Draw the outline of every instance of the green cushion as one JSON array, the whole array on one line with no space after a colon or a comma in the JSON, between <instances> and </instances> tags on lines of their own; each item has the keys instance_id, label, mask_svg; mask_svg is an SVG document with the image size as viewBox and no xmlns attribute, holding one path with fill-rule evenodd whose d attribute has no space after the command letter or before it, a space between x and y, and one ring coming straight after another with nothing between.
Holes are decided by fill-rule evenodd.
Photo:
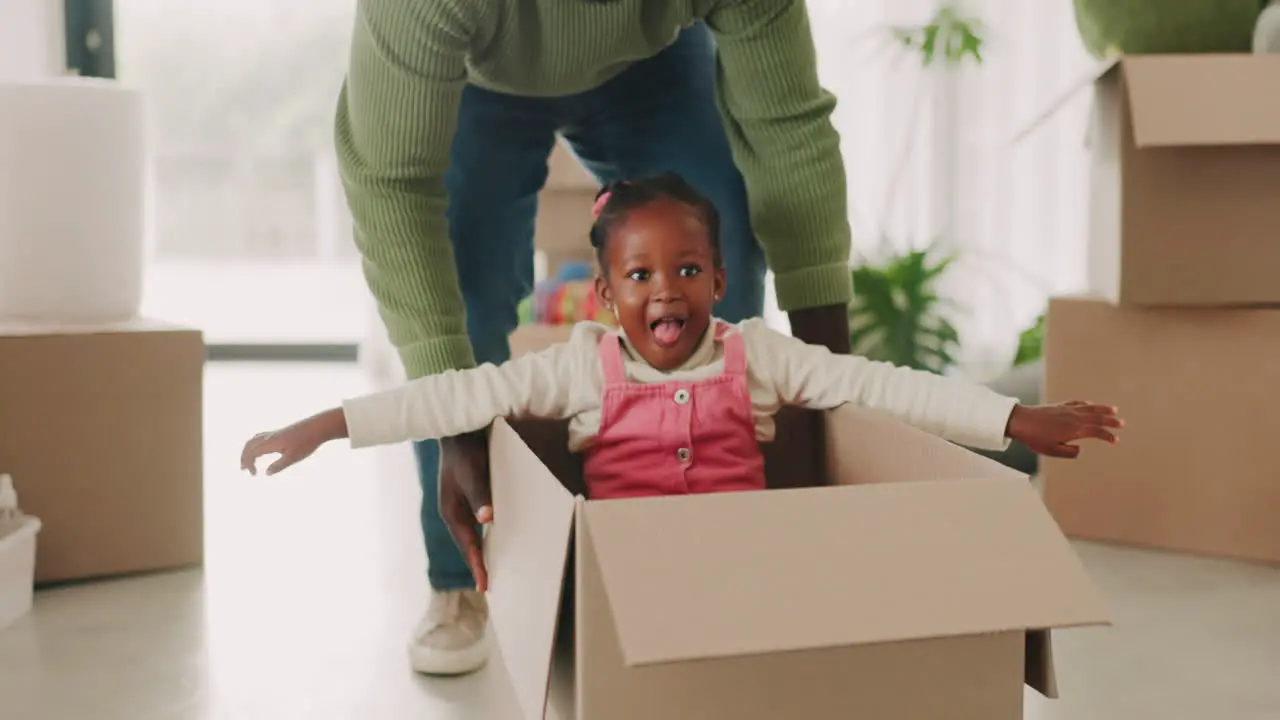
<instances>
[{"instance_id":1,"label":"green cushion","mask_svg":"<svg viewBox=\"0 0 1280 720\"><path fill-rule=\"evenodd\" d=\"M1128 54L1223 52L1251 52L1254 25L1267 0L1074 0L1076 20L1085 48L1096 57L1103 58L1111 48Z\"/></svg>"}]
</instances>

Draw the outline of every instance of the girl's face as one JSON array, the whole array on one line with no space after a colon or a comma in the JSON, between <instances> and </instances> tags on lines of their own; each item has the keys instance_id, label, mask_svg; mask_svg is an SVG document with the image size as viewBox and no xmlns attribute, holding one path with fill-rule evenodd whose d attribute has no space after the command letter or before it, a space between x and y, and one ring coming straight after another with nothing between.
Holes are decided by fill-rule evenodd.
<instances>
[{"instance_id":1,"label":"girl's face","mask_svg":"<svg viewBox=\"0 0 1280 720\"><path fill-rule=\"evenodd\" d=\"M705 226L693 210L678 201L663 199L634 209L612 230L605 247L603 275L597 279L597 291L603 304L613 308L620 325L636 351L654 368L666 371L679 367L692 355L710 325L713 307L723 293L726 273L715 262L715 253Z\"/></svg>"}]
</instances>

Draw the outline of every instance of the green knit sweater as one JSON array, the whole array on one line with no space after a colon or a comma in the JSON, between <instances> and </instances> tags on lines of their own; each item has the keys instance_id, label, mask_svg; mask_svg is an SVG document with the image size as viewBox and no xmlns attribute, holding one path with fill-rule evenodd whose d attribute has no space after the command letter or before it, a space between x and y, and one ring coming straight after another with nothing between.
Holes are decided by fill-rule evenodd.
<instances>
[{"instance_id":1,"label":"green knit sweater","mask_svg":"<svg viewBox=\"0 0 1280 720\"><path fill-rule=\"evenodd\" d=\"M718 98L736 161L744 176L750 201L752 224L774 272L779 303L783 311L847 303L851 299L850 246L845 179L837 135L829 120L836 101L818 85L814 49L804 0L617 0L601 3L578 0L359 0L349 68L336 111L336 141L340 166L368 283L410 378L475 364L465 331L463 305L445 218L446 193L443 181L463 87L468 82L496 91L529 96L565 96L601 85L635 61L659 53L691 21L702 18L715 35L721 67Z\"/></svg>"}]
</instances>

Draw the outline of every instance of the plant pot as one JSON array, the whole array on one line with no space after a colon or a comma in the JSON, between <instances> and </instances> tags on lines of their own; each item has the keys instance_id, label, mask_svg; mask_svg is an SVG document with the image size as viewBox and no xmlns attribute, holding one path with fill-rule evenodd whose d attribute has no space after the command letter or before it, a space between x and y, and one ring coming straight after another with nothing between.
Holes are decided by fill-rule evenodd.
<instances>
[{"instance_id":1,"label":"plant pot","mask_svg":"<svg viewBox=\"0 0 1280 720\"><path fill-rule=\"evenodd\" d=\"M1253 40L1253 51L1258 54L1269 53L1280 53L1280 0L1271 0L1258 19Z\"/></svg>"},{"instance_id":2,"label":"plant pot","mask_svg":"<svg viewBox=\"0 0 1280 720\"><path fill-rule=\"evenodd\" d=\"M1236 52L1252 51L1254 25L1267 0L1073 0L1077 25L1082 41L1090 54L1100 59L1113 51L1129 54Z\"/></svg>"}]
</instances>

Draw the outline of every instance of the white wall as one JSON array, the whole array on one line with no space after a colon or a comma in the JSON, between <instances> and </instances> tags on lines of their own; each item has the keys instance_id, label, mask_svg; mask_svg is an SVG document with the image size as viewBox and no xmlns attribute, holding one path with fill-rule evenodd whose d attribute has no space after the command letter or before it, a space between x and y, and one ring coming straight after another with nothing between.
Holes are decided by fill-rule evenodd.
<instances>
[{"instance_id":1,"label":"white wall","mask_svg":"<svg viewBox=\"0 0 1280 720\"><path fill-rule=\"evenodd\" d=\"M30 78L61 74L65 65L62 0L0 0L0 79Z\"/></svg>"},{"instance_id":2,"label":"white wall","mask_svg":"<svg viewBox=\"0 0 1280 720\"><path fill-rule=\"evenodd\" d=\"M917 24L930 18L940 0L808 0L822 81L840 100L833 122L840 132L848 177L855 254L873 250L883 229L900 245L940 240L960 258L943 282L942 293L962 307L953 319L962 336L962 369L984 377L1007 368L1019 334L1043 309L1047 295L1074 291L1084 284L1087 152L1084 142L1089 93L1081 93L1040 132L1015 146L1011 139L1066 88L1094 66L1081 46L1069 1L961 0L962 5L985 22L987 39L982 67L946 74L917 105L917 89L925 82L916 65L895 52L888 30L890 24ZM905 143L916 143L891 213L885 210Z\"/></svg>"}]
</instances>

